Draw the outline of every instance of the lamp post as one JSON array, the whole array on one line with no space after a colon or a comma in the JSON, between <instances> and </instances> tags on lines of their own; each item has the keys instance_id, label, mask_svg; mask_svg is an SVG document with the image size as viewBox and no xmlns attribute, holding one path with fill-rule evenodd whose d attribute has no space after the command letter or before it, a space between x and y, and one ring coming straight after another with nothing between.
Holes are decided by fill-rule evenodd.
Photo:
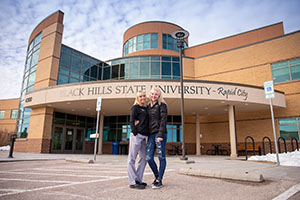
<instances>
[{"instance_id":1,"label":"lamp post","mask_svg":"<svg viewBox=\"0 0 300 200\"><path fill-rule=\"evenodd\" d=\"M182 133L182 157L179 158L182 160L188 160L188 159L185 154L186 154L185 149L185 141L184 122L184 94L183 79L183 75L182 56L182 50L184 47L184 39L188 37L189 35L189 33L187 31L183 30L179 30L172 32L171 37L177 40L177 47L179 48L180 54L180 75L181 93L181 115Z\"/></svg>"}]
</instances>

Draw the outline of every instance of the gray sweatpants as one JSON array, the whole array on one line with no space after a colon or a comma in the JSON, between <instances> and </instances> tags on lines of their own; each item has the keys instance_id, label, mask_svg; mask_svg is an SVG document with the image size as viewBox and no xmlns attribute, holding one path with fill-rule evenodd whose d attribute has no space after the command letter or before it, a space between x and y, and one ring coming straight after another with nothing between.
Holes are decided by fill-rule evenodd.
<instances>
[{"instance_id":1,"label":"gray sweatpants","mask_svg":"<svg viewBox=\"0 0 300 200\"><path fill-rule=\"evenodd\" d=\"M128 162L128 175L129 183L130 185L134 185L136 180L137 181L142 182L143 176L147 161L146 160L146 153L147 149L146 138L147 137L140 134L137 134L135 137L132 132L130 135L129 147ZM139 155L139 159L138 164L136 170L135 164L137 156L138 153Z\"/></svg>"}]
</instances>

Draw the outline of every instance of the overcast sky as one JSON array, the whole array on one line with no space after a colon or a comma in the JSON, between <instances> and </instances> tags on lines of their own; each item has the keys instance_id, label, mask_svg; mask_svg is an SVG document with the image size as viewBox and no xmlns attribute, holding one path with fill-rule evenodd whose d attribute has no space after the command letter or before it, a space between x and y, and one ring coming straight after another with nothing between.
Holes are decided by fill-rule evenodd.
<instances>
[{"instance_id":1,"label":"overcast sky","mask_svg":"<svg viewBox=\"0 0 300 200\"><path fill-rule=\"evenodd\" d=\"M193 46L272 24L283 21L285 33L288 33L300 30L300 0L180 0L84 0L0 0L0 95L0 99L18 98L20 94L21 83L24 70L25 59L28 40L33 29L45 18L58 10L64 11L64 22L63 43L71 47L104 61L122 56L122 43L123 33L130 27L138 23L146 21L165 21L177 24L190 32L189 42L189 46Z\"/></svg>"}]
</instances>

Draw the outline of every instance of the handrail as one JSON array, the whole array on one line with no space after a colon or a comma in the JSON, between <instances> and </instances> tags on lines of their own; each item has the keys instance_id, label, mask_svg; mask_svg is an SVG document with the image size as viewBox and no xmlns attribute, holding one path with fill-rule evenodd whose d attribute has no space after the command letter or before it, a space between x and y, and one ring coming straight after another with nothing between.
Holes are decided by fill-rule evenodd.
<instances>
[{"instance_id":1,"label":"handrail","mask_svg":"<svg viewBox=\"0 0 300 200\"><path fill-rule=\"evenodd\" d=\"M271 141L269 137L265 136L264 138L263 136L262 143L263 151L263 155L266 155L265 151L264 140L267 139L268 139L270 148L270 152L272 155L272 146Z\"/></svg>"},{"instance_id":2,"label":"handrail","mask_svg":"<svg viewBox=\"0 0 300 200\"><path fill-rule=\"evenodd\" d=\"M245 139L245 143L244 141L245 145L245 148L246 160L248 159L247 142L247 140L249 137L252 141L253 147L253 151L254 155L256 155L255 152L255 144L254 140L251 136L247 136Z\"/></svg>"},{"instance_id":3,"label":"handrail","mask_svg":"<svg viewBox=\"0 0 300 200\"><path fill-rule=\"evenodd\" d=\"M297 141L296 142L297 149L299 152L299 148L298 141L294 136L291 140L292 150L293 152L294 150L293 140Z\"/></svg>"},{"instance_id":4,"label":"handrail","mask_svg":"<svg viewBox=\"0 0 300 200\"><path fill-rule=\"evenodd\" d=\"M278 146L278 150L280 154L281 153L280 144L280 139L283 140L284 143L285 153L287 153L286 141L283 137L279 137L277 141Z\"/></svg>"}]
</instances>

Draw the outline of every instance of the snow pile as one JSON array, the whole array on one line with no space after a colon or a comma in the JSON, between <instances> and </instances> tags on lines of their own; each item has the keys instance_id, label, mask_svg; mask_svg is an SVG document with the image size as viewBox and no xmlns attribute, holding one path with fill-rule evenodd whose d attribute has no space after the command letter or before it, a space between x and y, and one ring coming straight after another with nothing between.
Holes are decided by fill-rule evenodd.
<instances>
[{"instance_id":1,"label":"snow pile","mask_svg":"<svg viewBox=\"0 0 300 200\"><path fill-rule=\"evenodd\" d=\"M279 155L279 159L280 165L285 166L299 166L300 168L300 151L295 150L294 152L281 153L277 155ZM276 153L272 154L269 153L269 154L262 156L252 156L247 160L258 161L264 161L273 162L277 163Z\"/></svg>"},{"instance_id":2,"label":"snow pile","mask_svg":"<svg viewBox=\"0 0 300 200\"><path fill-rule=\"evenodd\" d=\"M0 151L9 151L10 150L10 146L8 145L6 146L2 146L0 147Z\"/></svg>"}]
</instances>

